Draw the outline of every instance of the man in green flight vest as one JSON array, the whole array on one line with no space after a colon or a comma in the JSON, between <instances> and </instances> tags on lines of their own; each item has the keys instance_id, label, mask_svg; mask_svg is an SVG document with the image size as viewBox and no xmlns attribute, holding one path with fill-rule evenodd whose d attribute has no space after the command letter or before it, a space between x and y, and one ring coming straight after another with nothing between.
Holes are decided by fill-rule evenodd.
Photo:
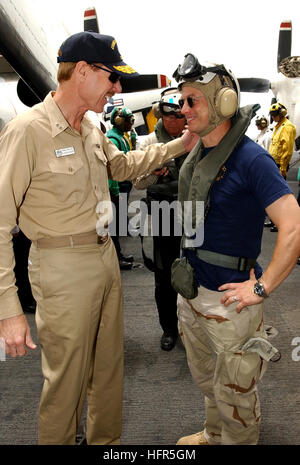
<instances>
[{"instance_id":1,"label":"man in green flight vest","mask_svg":"<svg viewBox=\"0 0 300 465\"><path fill-rule=\"evenodd\" d=\"M133 114L129 108L120 108L116 107L112 112L110 119L110 121L113 127L107 132L107 136L118 148L121 151L125 154L132 149L135 150L136 139L136 135L133 130L134 118ZM119 238L120 204L120 194L121 192L128 196L132 187L131 181L124 181L120 182L109 179L109 188L112 202L115 207L115 215L114 219L116 226L116 230L112 237L117 253L120 267L121 270L128 270L132 268L134 258L132 255L126 256L122 253ZM130 147L129 141L125 136L126 133L130 133L130 140L132 147ZM128 197L125 204L128 205ZM126 219L127 217L127 211L126 213Z\"/></svg>"}]
</instances>

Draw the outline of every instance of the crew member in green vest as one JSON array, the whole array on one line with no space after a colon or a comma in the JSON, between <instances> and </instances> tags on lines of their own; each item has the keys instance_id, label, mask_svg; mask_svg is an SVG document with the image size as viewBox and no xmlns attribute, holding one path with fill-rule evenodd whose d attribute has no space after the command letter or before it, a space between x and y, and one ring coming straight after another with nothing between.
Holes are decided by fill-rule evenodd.
<instances>
[{"instance_id":1,"label":"crew member in green vest","mask_svg":"<svg viewBox=\"0 0 300 465\"><path fill-rule=\"evenodd\" d=\"M116 225L116 232L111 236L116 249L119 261L120 269L125 270L132 269L134 257L131 255L126 256L122 253L120 244L119 235L120 205L120 193L122 192L128 197L124 204L127 206L128 202L128 198L132 185L131 181L124 181L120 182L109 179L109 188L112 201L115 207L115 216L114 220ZM125 136L126 133L132 131L134 123L134 116L130 109L126 108L120 108L116 107L112 112L110 119L110 121L113 127L106 134L109 139L117 146L119 150L124 152L125 155L131 148L128 140ZM127 210L126 212L126 219L127 217Z\"/></svg>"},{"instance_id":2,"label":"crew member in green vest","mask_svg":"<svg viewBox=\"0 0 300 465\"><path fill-rule=\"evenodd\" d=\"M183 208L183 218L190 217L192 227L184 230L182 242L182 258L173 263L172 274L173 283L179 293L178 304L179 332L182 336L192 376L205 396L205 418L204 431L180 438L179 445L257 444L261 417L257 386L265 371L269 360L278 357L278 350L270 344L264 329L263 318L263 302L289 274L297 262L300 250L300 209L294 195L278 169L274 160L266 150L247 137L245 133L259 105L239 108L239 85L233 74L223 65L201 65L194 55L188 53L173 75L177 81L183 98L178 102L187 121L189 131L200 135L200 141L189 154L180 170L179 181L179 199ZM256 260L260 253L265 213L278 227L278 238L270 264L264 271ZM185 207L189 200L193 208L187 213ZM198 408L194 404L196 417Z\"/></svg>"}]
</instances>

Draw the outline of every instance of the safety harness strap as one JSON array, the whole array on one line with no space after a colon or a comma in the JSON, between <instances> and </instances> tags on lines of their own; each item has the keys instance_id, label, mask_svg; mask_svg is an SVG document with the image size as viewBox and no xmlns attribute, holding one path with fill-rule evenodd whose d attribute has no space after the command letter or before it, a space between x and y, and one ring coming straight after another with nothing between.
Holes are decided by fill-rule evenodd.
<instances>
[{"instance_id":1,"label":"safety harness strap","mask_svg":"<svg viewBox=\"0 0 300 465\"><path fill-rule=\"evenodd\" d=\"M206 262L210 264L240 271L248 271L253 268L256 262L256 259L254 259L243 257L236 257L222 254L206 250L200 249L196 249L197 257Z\"/></svg>"}]
</instances>

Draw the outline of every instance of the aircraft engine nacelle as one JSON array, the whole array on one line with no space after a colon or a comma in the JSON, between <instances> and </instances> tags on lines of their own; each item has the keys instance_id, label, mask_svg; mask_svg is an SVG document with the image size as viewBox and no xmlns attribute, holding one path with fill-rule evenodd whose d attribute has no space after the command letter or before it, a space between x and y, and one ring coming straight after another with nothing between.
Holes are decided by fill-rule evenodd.
<instances>
[{"instance_id":1,"label":"aircraft engine nacelle","mask_svg":"<svg viewBox=\"0 0 300 465\"><path fill-rule=\"evenodd\" d=\"M42 30L38 22L30 22L25 3L13 0L8 1L6 0L0 2L0 51L15 72L22 78L22 82L19 87L20 98L24 101L32 104L43 100L49 91L56 88L56 75L57 65L54 61L55 56L50 58L47 46L41 39ZM31 94L26 88L24 82L31 91ZM33 103L33 95L37 98Z\"/></svg>"},{"instance_id":2,"label":"aircraft engine nacelle","mask_svg":"<svg viewBox=\"0 0 300 465\"><path fill-rule=\"evenodd\" d=\"M30 89L24 81L20 78L17 85L17 93L19 98L23 104L29 107L31 107L36 104L40 103L41 99L39 99L35 93Z\"/></svg>"}]
</instances>

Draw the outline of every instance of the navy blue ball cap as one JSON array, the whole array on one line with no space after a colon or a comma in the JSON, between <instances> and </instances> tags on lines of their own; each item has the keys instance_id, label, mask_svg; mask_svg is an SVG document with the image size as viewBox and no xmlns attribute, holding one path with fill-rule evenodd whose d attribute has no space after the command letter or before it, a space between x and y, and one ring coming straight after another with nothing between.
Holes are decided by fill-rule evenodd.
<instances>
[{"instance_id":1,"label":"navy blue ball cap","mask_svg":"<svg viewBox=\"0 0 300 465\"><path fill-rule=\"evenodd\" d=\"M116 40L111 36L101 34L93 32L85 32L87 31L74 34L69 37L64 41L59 50L57 60L58 63L65 62L74 62L85 61L88 63L100 63L104 65L121 76L127 78L135 77L140 75L135 70L124 62L118 48Z\"/></svg>"}]
</instances>

